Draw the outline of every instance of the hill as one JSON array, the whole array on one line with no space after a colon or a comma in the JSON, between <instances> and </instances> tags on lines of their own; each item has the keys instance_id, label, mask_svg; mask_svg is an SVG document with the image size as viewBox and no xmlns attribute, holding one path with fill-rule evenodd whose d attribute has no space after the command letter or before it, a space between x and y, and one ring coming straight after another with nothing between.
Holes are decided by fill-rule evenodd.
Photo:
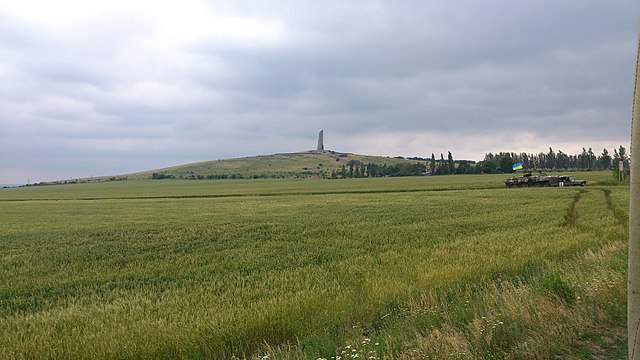
<instances>
[{"instance_id":1,"label":"hill","mask_svg":"<svg viewBox=\"0 0 640 360\"><path fill-rule=\"evenodd\" d=\"M312 150L307 152L285 153L199 162L124 175L128 179L171 178L185 179L202 178L275 178L306 177L329 177L334 172L340 171L343 165L348 171L350 163L357 162L366 164L371 163L381 166L391 166L401 164L413 165L420 160L411 160L400 157L390 157L363 155L330 151L317 152Z\"/></svg>"}]
</instances>

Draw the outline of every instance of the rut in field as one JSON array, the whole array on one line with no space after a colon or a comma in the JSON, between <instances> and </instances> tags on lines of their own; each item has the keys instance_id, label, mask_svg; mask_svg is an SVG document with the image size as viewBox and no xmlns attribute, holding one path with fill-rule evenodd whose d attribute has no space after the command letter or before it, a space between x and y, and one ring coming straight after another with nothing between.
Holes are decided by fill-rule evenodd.
<instances>
[{"instance_id":1,"label":"rut in field","mask_svg":"<svg viewBox=\"0 0 640 360\"><path fill-rule=\"evenodd\" d=\"M563 225L567 227L575 227L577 218L577 212L575 208L581 197L583 193L587 193L587 190L581 189L575 193L573 199L568 208Z\"/></svg>"}]
</instances>

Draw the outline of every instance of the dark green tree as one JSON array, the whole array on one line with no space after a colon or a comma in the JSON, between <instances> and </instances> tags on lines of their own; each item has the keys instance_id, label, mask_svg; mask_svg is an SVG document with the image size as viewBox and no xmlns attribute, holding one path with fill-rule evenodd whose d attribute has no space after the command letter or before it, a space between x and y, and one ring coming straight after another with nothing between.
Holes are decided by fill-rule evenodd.
<instances>
[{"instance_id":1,"label":"dark green tree","mask_svg":"<svg viewBox=\"0 0 640 360\"><path fill-rule=\"evenodd\" d=\"M550 169L555 169L556 167L556 155L552 148L550 147L549 146L549 151L546 157L546 167Z\"/></svg>"},{"instance_id":2,"label":"dark green tree","mask_svg":"<svg viewBox=\"0 0 640 360\"><path fill-rule=\"evenodd\" d=\"M556 166L554 166L558 169L566 169L570 167L571 160L570 156L569 156L560 150L559 150L556 157Z\"/></svg>"},{"instance_id":3,"label":"dark green tree","mask_svg":"<svg viewBox=\"0 0 640 360\"><path fill-rule=\"evenodd\" d=\"M626 179L627 170L629 170L629 158L627 154L624 146L620 145L618 151L614 151L614 156L612 168L613 169L614 177L618 177L620 169L620 163L622 163L623 167L622 171L623 175L623 179Z\"/></svg>"},{"instance_id":4,"label":"dark green tree","mask_svg":"<svg viewBox=\"0 0 640 360\"><path fill-rule=\"evenodd\" d=\"M599 169L604 170L609 170L611 169L611 165L612 159L607 149L605 148L604 147L602 154L599 159Z\"/></svg>"},{"instance_id":5,"label":"dark green tree","mask_svg":"<svg viewBox=\"0 0 640 360\"><path fill-rule=\"evenodd\" d=\"M587 169L588 167L588 160L589 162L588 154L585 148L583 147L582 149L582 153L578 155L578 165L581 170Z\"/></svg>"},{"instance_id":6,"label":"dark green tree","mask_svg":"<svg viewBox=\"0 0 640 360\"><path fill-rule=\"evenodd\" d=\"M593 150L590 146L587 152L588 161L588 165L587 169L590 170L594 169L596 166L596 161L597 157L596 156L593 152Z\"/></svg>"},{"instance_id":7,"label":"dark green tree","mask_svg":"<svg viewBox=\"0 0 640 360\"><path fill-rule=\"evenodd\" d=\"M464 174L471 173L472 171L472 169L471 169L468 161L466 160L460 160L457 167L456 172L458 174Z\"/></svg>"},{"instance_id":8,"label":"dark green tree","mask_svg":"<svg viewBox=\"0 0 640 360\"><path fill-rule=\"evenodd\" d=\"M437 167L437 175L446 175L447 171L443 154L441 152L441 159L440 157L439 163Z\"/></svg>"},{"instance_id":9,"label":"dark green tree","mask_svg":"<svg viewBox=\"0 0 640 360\"><path fill-rule=\"evenodd\" d=\"M436 161L434 153L431 154L430 166L431 174L435 174L436 170Z\"/></svg>"},{"instance_id":10,"label":"dark green tree","mask_svg":"<svg viewBox=\"0 0 640 360\"><path fill-rule=\"evenodd\" d=\"M510 155L506 154L501 158L500 162L500 166L499 168L500 172L505 173L513 173L514 171L512 165L513 167L513 161Z\"/></svg>"},{"instance_id":11,"label":"dark green tree","mask_svg":"<svg viewBox=\"0 0 640 360\"><path fill-rule=\"evenodd\" d=\"M624 146L620 145L619 148L618 152L620 159L626 163L629 159Z\"/></svg>"},{"instance_id":12,"label":"dark green tree","mask_svg":"<svg viewBox=\"0 0 640 360\"><path fill-rule=\"evenodd\" d=\"M492 161L482 161L476 166L480 169L481 173L488 174L494 174L497 172L497 168L496 164Z\"/></svg>"}]
</instances>

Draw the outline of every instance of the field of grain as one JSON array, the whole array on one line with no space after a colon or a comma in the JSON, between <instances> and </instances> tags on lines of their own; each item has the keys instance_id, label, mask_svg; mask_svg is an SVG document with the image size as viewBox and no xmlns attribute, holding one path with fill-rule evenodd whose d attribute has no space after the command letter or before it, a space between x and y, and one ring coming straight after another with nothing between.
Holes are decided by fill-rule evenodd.
<instances>
[{"instance_id":1,"label":"field of grain","mask_svg":"<svg viewBox=\"0 0 640 360\"><path fill-rule=\"evenodd\" d=\"M609 173L584 173L575 176L591 181L587 188L505 188L499 175L327 180L129 181L95 184L62 185L0 190L0 357L5 358L341 358L548 358L558 354L590 354L624 348L615 329L624 328L628 186L611 184Z\"/></svg>"}]
</instances>

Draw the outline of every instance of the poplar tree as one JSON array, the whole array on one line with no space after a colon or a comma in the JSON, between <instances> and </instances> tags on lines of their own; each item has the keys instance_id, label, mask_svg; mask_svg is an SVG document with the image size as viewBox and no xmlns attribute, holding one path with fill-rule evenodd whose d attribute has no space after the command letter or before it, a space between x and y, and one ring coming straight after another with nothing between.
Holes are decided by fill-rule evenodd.
<instances>
[{"instance_id":1,"label":"poplar tree","mask_svg":"<svg viewBox=\"0 0 640 360\"><path fill-rule=\"evenodd\" d=\"M454 174L455 168L454 160L450 151L448 151L448 161L447 159L448 167L448 174Z\"/></svg>"},{"instance_id":2,"label":"poplar tree","mask_svg":"<svg viewBox=\"0 0 640 360\"><path fill-rule=\"evenodd\" d=\"M601 169L606 170L612 169L611 168L611 163L612 159L607 149L605 147L600 158L600 165Z\"/></svg>"},{"instance_id":3,"label":"poplar tree","mask_svg":"<svg viewBox=\"0 0 640 360\"><path fill-rule=\"evenodd\" d=\"M431 172L434 176L435 175L436 167L436 161L434 153L431 154L431 159L430 164Z\"/></svg>"}]
</instances>

